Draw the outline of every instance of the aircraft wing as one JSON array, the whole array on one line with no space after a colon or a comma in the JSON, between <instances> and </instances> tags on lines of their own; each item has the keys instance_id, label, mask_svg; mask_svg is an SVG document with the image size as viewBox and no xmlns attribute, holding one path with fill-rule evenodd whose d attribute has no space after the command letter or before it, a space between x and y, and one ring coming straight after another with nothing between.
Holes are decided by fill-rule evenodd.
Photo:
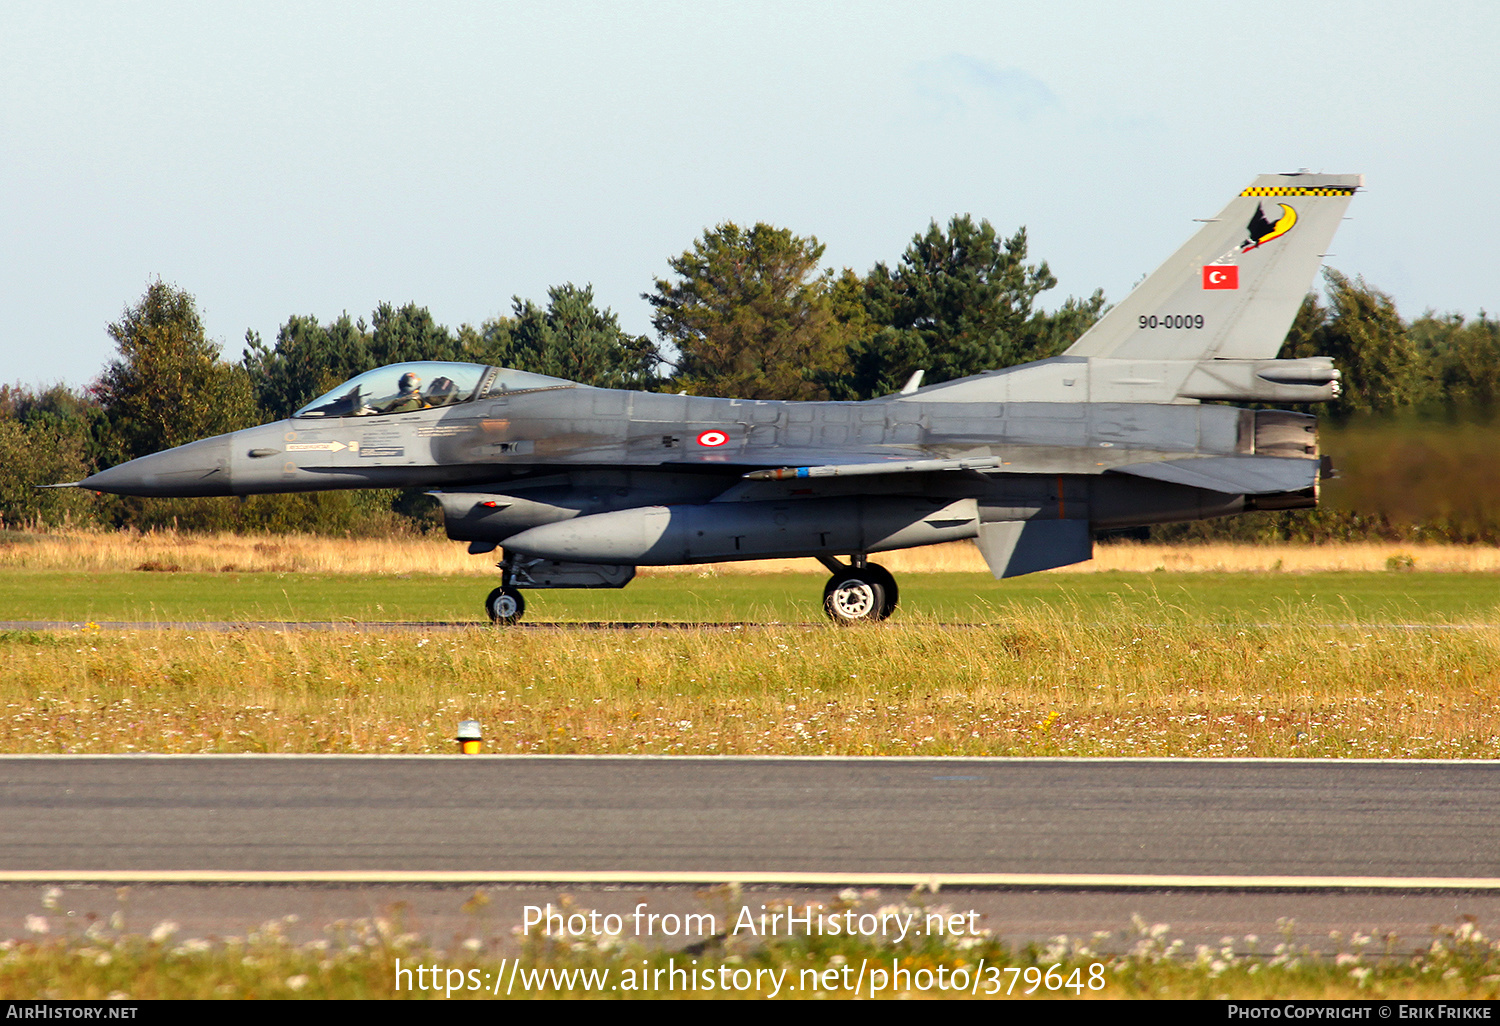
<instances>
[{"instance_id":1,"label":"aircraft wing","mask_svg":"<svg viewBox=\"0 0 1500 1026\"><path fill-rule=\"evenodd\" d=\"M1230 494L1264 494L1299 491L1313 486L1320 470L1317 459L1262 456L1224 456L1220 457L1190 457L1107 466L1098 462L1094 473L1116 472ZM783 480L956 471L979 471L991 473L1038 473L1038 468L1025 461L989 456L946 459L887 460L756 470L743 475L746 480Z\"/></svg>"}]
</instances>

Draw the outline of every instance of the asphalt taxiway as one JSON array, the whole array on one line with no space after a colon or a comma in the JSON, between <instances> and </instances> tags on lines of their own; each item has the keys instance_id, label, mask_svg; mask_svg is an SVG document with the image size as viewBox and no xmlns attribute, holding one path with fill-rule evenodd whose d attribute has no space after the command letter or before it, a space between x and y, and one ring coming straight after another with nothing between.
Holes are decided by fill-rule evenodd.
<instances>
[{"instance_id":1,"label":"asphalt taxiway","mask_svg":"<svg viewBox=\"0 0 1500 1026\"><path fill-rule=\"evenodd\" d=\"M758 879L784 883L931 878L975 883L1003 879L1227 877L1278 881L1461 881L1477 887L1500 876L1500 764L1463 761L819 758L566 756L17 756L0 759L0 877L18 873L210 873L458 873L477 879L581 880Z\"/></svg>"},{"instance_id":2,"label":"asphalt taxiway","mask_svg":"<svg viewBox=\"0 0 1500 1026\"><path fill-rule=\"evenodd\" d=\"M1500 766L1491 763L1270 760L926 759L252 755L248 756L28 756L0 758L0 935L25 936L40 914L58 934L119 913L139 932L170 919L184 936L243 936L274 919L293 940L395 921L439 946L479 937L506 948L526 906L568 900L578 908L700 910L735 903L831 903L853 888L867 905L907 899L978 913L982 926L1017 944L1107 933L1100 950L1128 948L1156 923L1189 944L1271 947L1282 941L1336 952L1330 932L1394 935L1402 949L1430 941L1433 928L1471 917L1490 933L1500 919Z\"/></svg>"}]
</instances>

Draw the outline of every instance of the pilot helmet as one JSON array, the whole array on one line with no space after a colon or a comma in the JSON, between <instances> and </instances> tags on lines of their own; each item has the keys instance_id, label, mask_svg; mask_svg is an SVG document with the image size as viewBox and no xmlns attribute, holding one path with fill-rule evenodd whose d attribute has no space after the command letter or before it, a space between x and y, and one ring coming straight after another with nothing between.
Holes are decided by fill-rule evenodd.
<instances>
[{"instance_id":1,"label":"pilot helmet","mask_svg":"<svg viewBox=\"0 0 1500 1026\"><path fill-rule=\"evenodd\" d=\"M413 372L407 372L399 379L399 384L401 392L412 392L417 390L420 384L420 377Z\"/></svg>"}]
</instances>

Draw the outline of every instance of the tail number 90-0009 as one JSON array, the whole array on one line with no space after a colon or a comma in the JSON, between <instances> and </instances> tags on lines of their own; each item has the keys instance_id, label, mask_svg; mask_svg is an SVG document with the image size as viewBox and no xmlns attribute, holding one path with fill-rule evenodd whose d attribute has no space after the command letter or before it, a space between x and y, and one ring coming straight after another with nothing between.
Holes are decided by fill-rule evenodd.
<instances>
[{"instance_id":1,"label":"tail number 90-0009","mask_svg":"<svg viewBox=\"0 0 1500 1026\"><path fill-rule=\"evenodd\" d=\"M1142 329L1202 329L1205 325L1205 317L1201 315L1187 315L1141 315L1138 319L1138 326Z\"/></svg>"}]
</instances>

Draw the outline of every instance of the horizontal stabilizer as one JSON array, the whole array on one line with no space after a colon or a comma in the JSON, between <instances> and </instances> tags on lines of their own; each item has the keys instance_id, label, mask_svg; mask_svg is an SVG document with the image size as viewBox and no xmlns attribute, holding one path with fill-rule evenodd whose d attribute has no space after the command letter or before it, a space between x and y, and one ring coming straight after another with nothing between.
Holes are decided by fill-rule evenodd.
<instances>
[{"instance_id":1,"label":"horizontal stabilizer","mask_svg":"<svg viewBox=\"0 0 1500 1026\"><path fill-rule=\"evenodd\" d=\"M1126 465L1113 468L1113 472L1130 474L1161 481L1230 494L1253 495L1300 491L1315 486L1319 471L1319 461L1314 458L1255 456L1226 456L1222 457L1201 457Z\"/></svg>"},{"instance_id":2,"label":"horizontal stabilizer","mask_svg":"<svg viewBox=\"0 0 1500 1026\"><path fill-rule=\"evenodd\" d=\"M1006 578L1087 561L1093 557L1092 537L1086 520L1027 520L992 522L979 525L977 542L980 550L995 578Z\"/></svg>"}]
</instances>

